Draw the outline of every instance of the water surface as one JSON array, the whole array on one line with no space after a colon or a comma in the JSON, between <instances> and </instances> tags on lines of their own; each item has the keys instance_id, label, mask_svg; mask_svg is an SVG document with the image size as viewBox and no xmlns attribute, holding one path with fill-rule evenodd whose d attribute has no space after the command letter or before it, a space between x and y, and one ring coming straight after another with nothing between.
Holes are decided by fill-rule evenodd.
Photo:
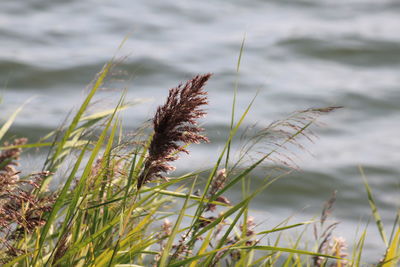
<instances>
[{"instance_id":1,"label":"water surface","mask_svg":"<svg viewBox=\"0 0 400 267\"><path fill-rule=\"evenodd\" d=\"M238 110L243 110L257 91L260 91L246 125L257 123L262 126L295 110L341 104L345 108L323 119L325 126L314 131L319 137L314 144L305 145L311 153L298 153L297 163L301 170L280 181L258 198L253 208L260 221L275 222L297 212L299 219L308 219L318 214L324 201L328 198L333 190L339 190L335 218L343 222L336 234L345 236L352 244L356 227L365 225L370 212L358 169L359 164L364 166L389 233L399 203L400 141L398 137L400 116L400 34L400 3L394 0L378 1L367 0L337 1L329 0L273 1L185 1L181 0L145 1L118 0L114 1L62 1L36 0L31 1L2 1L0 5L0 81L3 98L2 109L3 119L24 101L34 96L17 120L12 132L19 135L27 135L34 140L60 124L66 114L82 100L85 87L106 62L115 54L120 43L128 35L127 41L117 55L128 56L120 67L126 74L118 74L113 84L114 88L128 88L128 98L150 98L154 101L133 108L124 117L126 127L133 129L153 114L155 108L166 95L168 89L198 73L213 72L214 77L207 87L210 94L209 114L204 124L213 143L193 149L192 157L177 163L181 169L191 170L188 165L203 169L212 163L223 144L228 123L236 72L236 62L242 40L246 36L245 46L239 77ZM371 225L367 241L365 257L369 262L376 262L383 252L383 245L375 228ZM103 99L119 93L106 92ZM101 105L107 106L112 102L104 100Z\"/></svg>"}]
</instances>

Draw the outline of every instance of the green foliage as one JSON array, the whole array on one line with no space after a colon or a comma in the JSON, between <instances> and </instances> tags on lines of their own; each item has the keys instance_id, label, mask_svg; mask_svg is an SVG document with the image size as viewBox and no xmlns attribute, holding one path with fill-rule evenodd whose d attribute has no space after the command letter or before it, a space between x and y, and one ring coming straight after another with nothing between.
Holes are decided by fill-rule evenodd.
<instances>
[{"instance_id":1,"label":"green foliage","mask_svg":"<svg viewBox=\"0 0 400 267\"><path fill-rule=\"evenodd\" d=\"M109 63L101 71L83 103L69 124L49 134L37 143L14 145L6 145L2 148L1 169L4 180L6 167L14 158L7 159L6 154L13 149L41 147L45 146L50 149L43 169L50 172L28 194L34 199L47 199L51 209L43 211L40 224L30 231L23 225L19 228L12 224L0 236L4 246L0 247L0 259L3 266L225 266L362 266L361 254L366 236L366 230L362 233L350 258L343 259L344 249L339 242L327 237L320 243L316 243L309 248L307 240L302 241L308 227L320 221L308 221L289 224L288 220L271 228L257 231L248 206L255 197L267 189L275 181L285 176L291 169L282 166L282 173L266 175L261 186L251 193L248 185L254 170L272 158L289 144L300 144L301 137L307 136L307 131L319 115L330 112L336 108L312 109L298 112L281 121L275 122L258 133L252 147L258 143L271 141L274 146L249 165L238 168L230 154L231 146L253 103L254 98L236 122L232 113L230 130L225 145L211 170L189 173L169 180L147 179L143 185L137 186L139 176L146 172L145 166L155 167L149 158L149 149L153 143L153 134L146 136L143 132L127 140L121 130L118 113L128 107L122 96L115 109L89 114L88 109L96 93L114 64ZM377 225L388 250L382 266L395 266L390 264L398 261L400 230L396 230L393 239L388 242L370 189L365 179L368 196ZM303 229L302 233L293 244L282 244L282 235L291 229ZM243 199L237 203L232 203L223 195L238 186L243 188ZM46 190L52 178L58 175L63 177L60 187L53 193ZM10 127L20 108L0 127L0 140ZM35 219L27 216L30 200L26 200L17 212L21 212L23 218ZM277 139L268 140L276 130L284 134ZM60 171L61 166L68 167L66 173ZM232 111L235 112L236 90ZM201 194L193 193L202 186ZM0 210L0 223L4 219ZM196 132L196 128L184 128ZM220 166L225 157L224 168ZM236 68L240 65L241 53ZM174 210L173 204L180 208Z\"/></svg>"}]
</instances>

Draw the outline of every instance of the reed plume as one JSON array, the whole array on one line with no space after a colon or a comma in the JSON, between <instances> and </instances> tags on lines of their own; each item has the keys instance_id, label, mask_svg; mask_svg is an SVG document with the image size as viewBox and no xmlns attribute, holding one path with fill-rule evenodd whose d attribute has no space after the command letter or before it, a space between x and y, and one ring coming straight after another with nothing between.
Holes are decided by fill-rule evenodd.
<instances>
[{"instance_id":1,"label":"reed plume","mask_svg":"<svg viewBox=\"0 0 400 267\"><path fill-rule=\"evenodd\" d=\"M224 188L226 180L227 180L227 173L225 168L224 168L220 170L219 170L216 175L212 181L211 185L210 190L208 193L209 200L210 199L219 191ZM231 203L229 199L223 196L218 196L215 200L219 202L221 202L225 204L230 205ZM210 211L214 212L216 209L216 204L212 203L208 203L206 207L205 211Z\"/></svg>"},{"instance_id":2,"label":"reed plume","mask_svg":"<svg viewBox=\"0 0 400 267\"><path fill-rule=\"evenodd\" d=\"M39 227L43 226L46 221L43 214L50 211L54 202L54 198L52 194L45 196L39 196L34 194L34 190L39 188L42 180L50 174L49 172L42 172L30 175L24 179L20 178L20 172L16 168L19 164L19 160L22 149L18 147L27 143L27 138L20 138L15 140L12 144L4 143L5 147L9 146L14 147L6 149L0 152L0 251L6 251L6 256L0 260L0 264L7 262L7 257L15 257L24 252L15 247L12 243L16 242L25 235L32 233Z\"/></svg>"},{"instance_id":3,"label":"reed plume","mask_svg":"<svg viewBox=\"0 0 400 267\"><path fill-rule=\"evenodd\" d=\"M143 170L138 179L137 186L138 191L145 183L154 178L168 179L163 174L176 169L168 163L178 159L177 153L182 152L189 153L184 147L191 143L209 142L208 138L200 134L204 130L197 126L197 119L204 116L206 113L201 107L208 104L207 93L202 89L211 76L211 74L205 74L196 76L187 82L169 90L169 95L164 105L158 107L157 111L153 119L154 134L149 147L149 153L145 161Z\"/></svg>"}]
</instances>

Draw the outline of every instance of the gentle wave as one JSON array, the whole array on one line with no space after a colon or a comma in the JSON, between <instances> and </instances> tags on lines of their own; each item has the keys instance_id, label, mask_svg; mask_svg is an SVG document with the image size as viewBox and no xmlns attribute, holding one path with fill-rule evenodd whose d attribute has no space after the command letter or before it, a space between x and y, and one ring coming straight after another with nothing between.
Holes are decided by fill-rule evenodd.
<instances>
[{"instance_id":1,"label":"gentle wave","mask_svg":"<svg viewBox=\"0 0 400 267\"><path fill-rule=\"evenodd\" d=\"M330 36L330 37L324 40L323 39L309 38L294 38L283 40L277 43L277 46L284 48L295 54L317 59L335 62L343 64L367 68L371 67L375 68L380 66L389 67L400 65L400 43L396 42L373 40L368 40L357 38L351 38Z\"/></svg>"}]
</instances>

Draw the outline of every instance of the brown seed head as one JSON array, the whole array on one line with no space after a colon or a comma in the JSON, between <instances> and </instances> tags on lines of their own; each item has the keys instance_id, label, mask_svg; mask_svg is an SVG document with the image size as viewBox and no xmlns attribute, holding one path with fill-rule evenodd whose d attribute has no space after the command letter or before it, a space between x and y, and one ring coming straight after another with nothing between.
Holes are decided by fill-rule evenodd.
<instances>
[{"instance_id":1,"label":"brown seed head","mask_svg":"<svg viewBox=\"0 0 400 267\"><path fill-rule=\"evenodd\" d=\"M153 120L154 134L149 149L149 154L144 165L144 169L138 179L137 188L140 189L142 185L154 178L167 178L162 174L176 169L168 163L178 159L177 153L182 152L188 153L184 146L191 143L209 142L207 138L200 134L204 129L197 127L197 119L203 117L206 113L201 107L208 104L206 93L203 89L205 84L211 76L211 74L205 74L196 76L184 84L170 90L166 103L158 108Z\"/></svg>"}]
</instances>

